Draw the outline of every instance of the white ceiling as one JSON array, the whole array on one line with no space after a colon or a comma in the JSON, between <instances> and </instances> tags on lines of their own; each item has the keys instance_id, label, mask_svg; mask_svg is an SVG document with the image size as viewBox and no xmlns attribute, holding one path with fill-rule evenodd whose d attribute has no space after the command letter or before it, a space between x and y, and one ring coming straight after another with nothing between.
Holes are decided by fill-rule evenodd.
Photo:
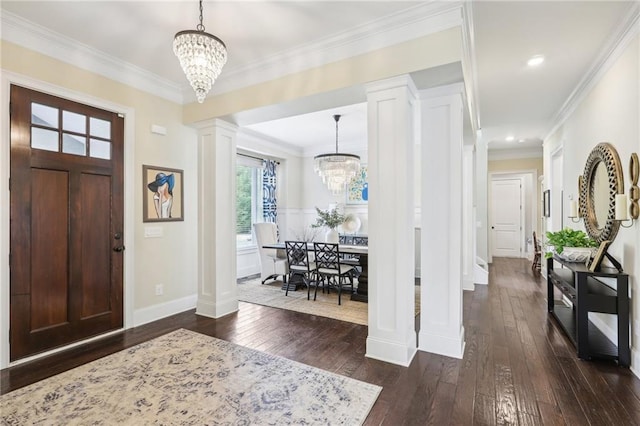
<instances>
[{"instance_id":1,"label":"white ceiling","mask_svg":"<svg viewBox=\"0 0 640 426\"><path fill-rule=\"evenodd\" d=\"M565 102L611 46L628 16L638 11L637 1L611 1L495 2L475 1L471 3L476 75L474 82L482 136L492 151L522 149L541 153L541 141L553 127ZM322 62L326 47L339 45L346 40L377 32L384 28L409 26L420 16L451 6L454 2L347 1L206 1L204 5L204 24L207 31L221 38L227 44L229 59L213 91L230 90L243 83L269 77L269 67L285 59L299 68L310 65L308 53L313 52L317 61ZM2 38L29 45L29 37L14 35L16 26L29 27L29 34L44 34L49 42L81 44L85 53L101 56L105 64L118 64L131 72L151 73L154 80L191 96L188 85L171 48L173 37L177 31L194 28L198 22L198 3L194 0L170 1L4 1L0 2L3 21ZM332 114L344 114L339 124L340 147L366 140L366 104L358 103L337 108L302 109L300 116L288 110L286 118L254 115L244 123L252 130L304 149L335 145L335 124ZM462 80L460 65L413 75L419 88ZM525 62L534 54L544 54L547 60L537 69L528 69ZM369 48L373 49L386 43L378 37ZM503 142L507 135L515 136L515 142Z\"/></svg>"}]
</instances>

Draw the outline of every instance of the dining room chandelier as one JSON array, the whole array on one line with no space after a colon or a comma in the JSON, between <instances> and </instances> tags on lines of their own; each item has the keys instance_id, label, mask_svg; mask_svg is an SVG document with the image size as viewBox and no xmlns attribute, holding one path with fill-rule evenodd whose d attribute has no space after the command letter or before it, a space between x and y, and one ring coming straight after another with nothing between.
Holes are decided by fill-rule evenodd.
<instances>
[{"instance_id":1,"label":"dining room chandelier","mask_svg":"<svg viewBox=\"0 0 640 426\"><path fill-rule=\"evenodd\" d=\"M203 23L203 11L202 0L198 2L200 7L199 23L195 30L186 30L176 33L173 44L173 49L189 82L195 91L198 102L202 103L219 75L227 60L226 46L222 40L215 36L206 32Z\"/></svg>"},{"instance_id":2,"label":"dining room chandelier","mask_svg":"<svg viewBox=\"0 0 640 426\"><path fill-rule=\"evenodd\" d=\"M338 146L338 122L341 116L339 115L333 115L336 125L336 153L331 153L318 155L314 157L314 168L333 195L338 195L344 190L346 185L360 172L360 157L353 154L339 153Z\"/></svg>"}]
</instances>

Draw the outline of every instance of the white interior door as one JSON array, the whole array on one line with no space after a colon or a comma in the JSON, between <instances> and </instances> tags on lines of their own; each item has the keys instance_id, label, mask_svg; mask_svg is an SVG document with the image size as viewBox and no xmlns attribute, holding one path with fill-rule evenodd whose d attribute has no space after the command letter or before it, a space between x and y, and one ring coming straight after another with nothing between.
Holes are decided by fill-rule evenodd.
<instances>
[{"instance_id":1,"label":"white interior door","mask_svg":"<svg viewBox=\"0 0 640 426\"><path fill-rule=\"evenodd\" d=\"M491 186L492 192L492 223L491 229L492 239L492 256L501 257L521 257L522 233L522 184L521 179L505 179L503 180L492 180Z\"/></svg>"}]
</instances>

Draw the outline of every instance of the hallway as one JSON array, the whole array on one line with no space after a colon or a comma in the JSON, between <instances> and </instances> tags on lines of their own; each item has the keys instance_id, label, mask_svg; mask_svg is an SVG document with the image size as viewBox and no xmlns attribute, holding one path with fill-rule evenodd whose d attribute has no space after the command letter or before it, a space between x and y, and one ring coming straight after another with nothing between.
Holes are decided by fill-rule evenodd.
<instances>
[{"instance_id":1,"label":"hallway","mask_svg":"<svg viewBox=\"0 0 640 426\"><path fill-rule=\"evenodd\" d=\"M0 371L0 393L4 393L179 328L186 328L385 387L365 423L369 425L425 425L515 424L526 425L623 425L640 424L640 381L628 370L611 363L578 361L570 343L547 315L545 309L546 284L542 277L533 277L529 262L523 259L495 258L490 270L490 286L476 286L476 291L464 293L464 314L466 345L464 360L460 360L419 352L408 369L363 357L367 330L365 326L289 311L244 303L240 303L240 311L217 320L198 316L189 311L32 363Z\"/></svg>"}]
</instances>

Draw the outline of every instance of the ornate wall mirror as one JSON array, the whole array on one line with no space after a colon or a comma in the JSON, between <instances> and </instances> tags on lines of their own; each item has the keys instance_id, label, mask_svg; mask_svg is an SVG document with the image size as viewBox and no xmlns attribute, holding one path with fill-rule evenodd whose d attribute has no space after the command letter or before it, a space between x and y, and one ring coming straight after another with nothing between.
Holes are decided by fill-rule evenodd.
<instances>
[{"instance_id":1,"label":"ornate wall mirror","mask_svg":"<svg viewBox=\"0 0 640 426\"><path fill-rule=\"evenodd\" d=\"M617 151L611 144L603 142L597 145L591 152L587 160L582 178L580 182L580 212L584 220L587 234L599 243L606 240L613 241L619 229L620 222L615 220L615 194L624 193L623 171Z\"/></svg>"}]
</instances>

